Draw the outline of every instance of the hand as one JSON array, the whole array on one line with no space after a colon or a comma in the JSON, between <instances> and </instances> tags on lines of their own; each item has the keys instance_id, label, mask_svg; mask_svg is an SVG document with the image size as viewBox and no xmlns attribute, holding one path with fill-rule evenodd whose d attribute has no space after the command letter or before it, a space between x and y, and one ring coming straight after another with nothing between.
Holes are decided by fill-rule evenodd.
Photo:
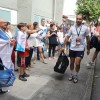
<instances>
[{"instance_id":1,"label":"hand","mask_svg":"<svg viewBox=\"0 0 100 100\"><path fill-rule=\"evenodd\" d=\"M87 50L87 55L89 55L90 54L90 50Z\"/></svg>"},{"instance_id":2,"label":"hand","mask_svg":"<svg viewBox=\"0 0 100 100\"><path fill-rule=\"evenodd\" d=\"M25 49L27 51L31 50L30 49L28 45Z\"/></svg>"},{"instance_id":3,"label":"hand","mask_svg":"<svg viewBox=\"0 0 100 100\"><path fill-rule=\"evenodd\" d=\"M62 52L63 52L65 48L63 47L59 50Z\"/></svg>"},{"instance_id":4,"label":"hand","mask_svg":"<svg viewBox=\"0 0 100 100\"><path fill-rule=\"evenodd\" d=\"M14 46L16 41L15 39L10 39L10 44Z\"/></svg>"},{"instance_id":5,"label":"hand","mask_svg":"<svg viewBox=\"0 0 100 100\"><path fill-rule=\"evenodd\" d=\"M56 35L55 31L54 33L53 31L52 35Z\"/></svg>"}]
</instances>

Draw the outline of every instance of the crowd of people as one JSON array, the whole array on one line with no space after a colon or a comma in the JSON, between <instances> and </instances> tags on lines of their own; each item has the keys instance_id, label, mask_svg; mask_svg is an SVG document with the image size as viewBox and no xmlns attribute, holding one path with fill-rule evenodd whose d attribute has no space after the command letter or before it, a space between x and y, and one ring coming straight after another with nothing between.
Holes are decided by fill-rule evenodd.
<instances>
[{"instance_id":1,"label":"crowd of people","mask_svg":"<svg viewBox=\"0 0 100 100\"><path fill-rule=\"evenodd\" d=\"M96 27L92 22L91 24L87 24L84 22L83 21L83 17L80 13L76 18L76 23L73 24L75 25L66 25L66 20L62 20L62 24L59 26L51 20L49 20L48 19L47 24L45 18L41 19L41 24L40 26L38 22L34 22L33 24L23 23L19 23L17 26L16 31L14 35L10 32L10 22L6 22L4 19L0 19L0 41L3 40L10 44L10 48L12 48L11 57L11 62L13 63L14 67L14 71L18 71L15 66L15 62L16 62L15 58L17 58L17 66L20 68L19 80L23 81L27 81L27 78L25 78L31 76L27 74L26 71L26 70L30 70L31 66L32 68L31 62L36 63L36 60L40 60L41 59L44 64L48 64L45 59L48 59L49 61L52 59L57 59L57 56L54 54L57 52L59 57L59 54L63 51L65 51L66 55L70 57L70 74L69 81L72 81L72 79L74 83L77 83L78 81L78 75L80 68L81 60L83 59L85 50L87 45L87 54L89 55L91 47L91 43L92 37L95 37L95 41L97 38L97 42L94 42L97 44L96 49L93 56L92 61L91 60L88 64L88 66L91 66L94 62L100 50L100 22ZM3 60L2 56L0 56L0 62L4 62L2 60ZM2 87L0 87L0 92L2 92ZM45 52L49 53L48 54L48 58L47 56ZM7 54L6 51L4 56L8 55ZM15 52L17 55L17 57L15 56ZM6 66L6 64L4 63L3 64Z\"/></svg>"}]
</instances>

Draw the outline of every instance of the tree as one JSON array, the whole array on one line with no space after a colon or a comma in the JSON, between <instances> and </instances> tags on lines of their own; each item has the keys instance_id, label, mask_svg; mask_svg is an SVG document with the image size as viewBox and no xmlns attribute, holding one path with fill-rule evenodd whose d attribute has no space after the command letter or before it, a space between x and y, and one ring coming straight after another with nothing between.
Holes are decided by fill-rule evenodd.
<instances>
[{"instance_id":1,"label":"tree","mask_svg":"<svg viewBox=\"0 0 100 100\"><path fill-rule=\"evenodd\" d=\"M76 13L78 13L76 14L81 13L86 16L87 20L90 21L96 21L100 15L100 0L77 0L77 8Z\"/></svg>"}]
</instances>

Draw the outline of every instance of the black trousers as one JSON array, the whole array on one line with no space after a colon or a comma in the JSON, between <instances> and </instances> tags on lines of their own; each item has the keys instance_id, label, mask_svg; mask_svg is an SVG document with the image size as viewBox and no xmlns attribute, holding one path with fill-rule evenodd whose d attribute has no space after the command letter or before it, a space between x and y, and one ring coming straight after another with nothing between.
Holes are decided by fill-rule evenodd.
<instances>
[{"instance_id":1,"label":"black trousers","mask_svg":"<svg viewBox=\"0 0 100 100\"><path fill-rule=\"evenodd\" d=\"M33 52L33 48L31 48L29 52L29 56L27 58L26 56L25 63L26 67L27 67L31 64L31 60Z\"/></svg>"},{"instance_id":2,"label":"black trousers","mask_svg":"<svg viewBox=\"0 0 100 100\"><path fill-rule=\"evenodd\" d=\"M49 52L48 56L51 57L51 52L52 50L52 55L54 58L55 54L56 44L49 44Z\"/></svg>"}]
</instances>

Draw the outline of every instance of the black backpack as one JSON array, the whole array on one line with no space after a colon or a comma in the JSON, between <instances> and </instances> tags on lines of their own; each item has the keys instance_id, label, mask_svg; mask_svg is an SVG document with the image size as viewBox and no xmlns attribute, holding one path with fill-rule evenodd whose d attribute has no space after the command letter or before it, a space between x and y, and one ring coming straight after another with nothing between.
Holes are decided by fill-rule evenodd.
<instances>
[{"instance_id":1,"label":"black backpack","mask_svg":"<svg viewBox=\"0 0 100 100\"><path fill-rule=\"evenodd\" d=\"M94 48L98 48L98 46L100 46L98 39L96 36L92 36L91 38L90 45L90 49Z\"/></svg>"},{"instance_id":2,"label":"black backpack","mask_svg":"<svg viewBox=\"0 0 100 100\"><path fill-rule=\"evenodd\" d=\"M57 61L55 66L54 67L54 71L59 73L64 74L69 64L69 62L68 58L64 52L62 52L59 57Z\"/></svg>"}]
</instances>

